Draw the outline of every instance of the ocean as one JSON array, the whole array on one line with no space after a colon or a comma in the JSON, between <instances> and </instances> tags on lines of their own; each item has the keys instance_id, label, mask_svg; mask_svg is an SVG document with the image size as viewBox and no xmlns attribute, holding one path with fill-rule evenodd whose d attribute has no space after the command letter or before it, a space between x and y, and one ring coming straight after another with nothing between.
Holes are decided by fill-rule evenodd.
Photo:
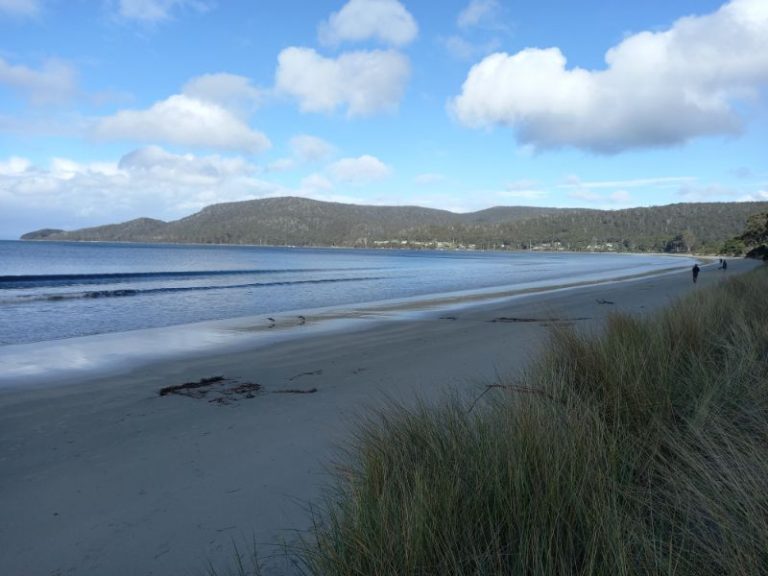
<instances>
[{"instance_id":1,"label":"ocean","mask_svg":"<svg viewBox=\"0 0 768 576\"><path fill-rule=\"evenodd\" d=\"M472 293L502 289L523 289L614 278L691 265L693 260L671 256L576 253L378 250L238 246L0 241L0 345L22 344L250 316L294 312L301 315L315 309L424 298L436 295Z\"/></svg>"}]
</instances>

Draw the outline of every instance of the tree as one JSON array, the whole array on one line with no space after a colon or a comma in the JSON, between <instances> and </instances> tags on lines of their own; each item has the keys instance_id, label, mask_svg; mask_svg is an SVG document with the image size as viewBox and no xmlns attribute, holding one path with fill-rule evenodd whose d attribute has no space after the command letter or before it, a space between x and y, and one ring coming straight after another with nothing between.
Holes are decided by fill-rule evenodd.
<instances>
[{"instance_id":1,"label":"tree","mask_svg":"<svg viewBox=\"0 0 768 576\"><path fill-rule=\"evenodd\" d=\"M768 211L751 215L748 219L744 233L739 238L749 249L746 256L752 258L759 258L764 260L768 260Z\"/></svg>"},{"instance_id":2,"label":"tree","mask_svg":"<svg viewBox=\"0 0 768 576\"><path fill-rule=\"evenodd\" d=\"M750 247L757 246L768 243L768 211L749 216L745 230L739 238L743 241L745 245Z\"/></svg>"},{"instance_id":3,"label":"tree","mask_svg":"<svg viewBox=\"0 0 768 576\"><path fill-rule=\"evenodd\" d=\"M686 252L692 252L697 242L696 236L694 234L690 229L685 229L681 236L684 244L686 248Z\"/></svg>"},{"instance_id":4,"label":"tree","mask_svg":"<svg viewBox=\"0 0 768 576\"><path fill-rule=\"evenodd\" d=\"M723 243L722 247L719 249L719 253L734 256L739 256L743 255L746 249L744 242L739 238L732 238Z\"/></svg>"}]
</instances>

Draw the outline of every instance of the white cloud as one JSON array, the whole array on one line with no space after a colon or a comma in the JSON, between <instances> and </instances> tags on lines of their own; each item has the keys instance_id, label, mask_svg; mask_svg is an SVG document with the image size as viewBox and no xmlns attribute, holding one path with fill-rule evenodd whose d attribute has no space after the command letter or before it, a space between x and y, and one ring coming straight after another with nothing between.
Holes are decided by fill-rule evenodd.
<instances>
[{"instance_id":1,"label":"white cloud","mask_svg":"<svg viewBox=\"0 0 768 576\"><path fill-rule=\"evenodd\" d=\"M37 16L40 12L40 4L39 0L0 0L0 14L6 14L15 17L32 17Z\"/></svg>"},{"instance_id":2,"label":"white cloud","mask_svg":"<svg viewBox=\"0 0 768 576\"><path fill-rule=\"evenodd\" d=\"M121 17L130 20L134 20L145 23L154 23L170 19L172 10L183 8L189 8L198 11L206 11L210 5L201 0L119 0L118 12Z\"/></svg>"},{"instance_id":3,"label":"white cloud","mask_svg":"<svg viewBox=\"0 0 768 576\"><path fill-rule=\"evenodd\" d=\"M50 104L66 100L74 94L76 87L76 73L73 67L59 59L50 59L44 62L41 68L37 70L21 65L11 65L0 56L0 85L6 85L24 94L34 104Z\"/></svg>"},{"instance_id":4,"label":"white cloud","mask_svg":"<svg viewBox=\"0 0 768 576\"><path fill-rule=\"evenodd\" d=\"M56 221L31 220L26 230L54 225L71 228L119 221L142 216L170 219L181 217L214 203L288 194L289 190L257 178L258 168L242 157L203 156L173 154L155 146L133 150L116 162L81 163L65 158L53 158L47 166L32 166L28 160L13 158L0 162L0 200L11 214L33 214L37 210L44 210L48 219L54 211Z\"/></svg>"},{"instance_id":5,"label":"white cloud","mask_svg":"<svg viewBox=\"0 0 768 576\"><path fill-rule=\"evenodd\" d=\"M712 201L724 200L733 201L734 197L738 194L737 190L715 183L712 184L697 186L690 184L686 184L680 187L678 191L678 195L687 202Z\"/></svg>"},{"instance_id":6,"label":"white cloud","mask_svg":"<svg viewBox=\"0 0 768 576\"><path fill-rule=\"evenodd\" d=\"M606 68L592 71L576 67L566 69L566 59L558 48L528 48L515 54L495 53L473 66L463 85L461 94L450 102L450 108L460 122L471 127L512 126L521 143L541 148L574 146L608 154L634 148L676 145L698 136L739 133L742 121L734 109L734 103L757 99L761 87L768 83L768 4L763 0L734 0L712 14L679 19L670 29L659 32L642 32L628 37L605 54Z\"/></svg>"},{"instance_id":7,"label":"white cloud","mask_svg":"<svg viewBox=\"0 0 768 576\"><path fill-rule=\"evenodd\" d=\"M342 42L357 42L373 39L395 46L402 46L414 40L418 33L418 27L414 18L398 0L349 0L340 11L332 14L327 21L320 24L319 29L319 39L322 44L335 46Z\"/></svg>"},{"instance_id":8,"label":"white cloud","mask_svg":"<svg viewBox=\"0 0 768 576\"><path fill-rule=\"evenodd\" d=\"M665 187L678 186L685 183L695 181L697 177L684 176L640 178L619 180L583 181L577 176L571 175L566 178L566 182L557 187L564 188L615 188L619 187L624 188L649 187Z\"/></svg>"},{"instance_id":9,"label":"white cloud","mask_svg":"<svg viewBox=\"0 0 768 576\"><path fill-rule=\"evenodd\" d=\"M224 178L244 176L249 176L257 171L256 167L252 164L240 157L229 158L216 155L199 157L191 154L182 155L170 153L157 146L148 146L134 151L123 156L117 165L120 169L135 173L151 173L156 177L177 182L205 182L213 184Z\"/></svg>"},{"instance_id":10,"label":"white cloud","mask_svg":"<svg viewBox=\"0 0 768 576\"><path fill-rule=\"evenodd\" d=\"M321 56L311 48L289 47L279 54L276 75L276 89L280 92L296 98L303 112L331 112L340 107L346 107L348 117L364 116L396 108L403 95L405 85L410 74L410 65L406 56L394 51L362 51L346 53L335 59Z\"/></svg>"},{"instance_id":11,"label":"white cloud","mask_svg":"<svg viewBox=\"0 0 768 576\"><path fill-rule=\"evenodd\" d=\"M13 156L4 161L0 161L0 176L10 176L22 174L28 170L32 165L31 161L25 158Z\"/></svg>"},{"instance_id":12,"label":"white cloud","mask_svg":"<svg viewBox=\"0 0 768 576\"><path fill-rule=\"evenodd\" d=\"M268 139L264 134L253 130L239 117L216 103L191 97L183 94L178 94L156 103L146 110L124 110L98 121L93 130L93 135L98 138L112 140L129 140L143 142L163 142L202 148L243 151L253 153L263 151L271 145Z\"/></svg>"},{"instance_id":13,"label":"white cloud","mask_svg":"<svg viewBox=\"0 0 768 576\"><path fill-rule=\"evenodd\" d=\"M359 184L389 175L389 169L373 157L348 158L332 166L326 174L317 172L306 177L294 188L288 188L259 178L259 167L241 156L175 154L156 146L148 146L131 151L115 162L82 163L66 158L54 158L46 165L35 166L27 159L16 157L0 159L0 205L4 206L0 218L0 237L10 238L31 230L47 227L70 229L123 221L142 216L171 220L186 216L212 204L258 198L293 195L328 201L356 203L379 203L375 201L336 192L333 177L344 183ZM13 215L12 221L5 214Z\"/></svg>"},{"instance_id":14,"label":"white cloud","mask_svg":"<svg viewBox=\"0 0 768 576\"><path fill-rule=\"evenodd\" d=\"M678 195L683 195L682 190L689 190L700 189L694 186L697 178L688 176L669 176L637 178L618 180L600 180L586 181L575 175L568 175L562 184L558 184L557 188L567 190L566 197L579 200L595 205L594 207L614 208L618 205L628 205L632 200L630 189L645 189L655 191L674 188L678 188ZM695 200L692 195L688 200Z\"/></svg>"},{"instance_id":15,"label":"white cloud","mask_svg":"<svg viewBox=\"0 0 768 576\"><path fill-rule=\"evenodd\" d=\"M738 201L768 201L768 189L764 190L759 190L754 193L746 194L738 198Z\"/></svg>"},{"instance_id":16,"label":"white cloud","mask_svg":"<svg viewBox=\"0 0 768 576\"><path fill-rule=\"evenodd\" d=\"M477 26L492 19L499 12L500 6L498 0L471 0L467 7L462 10L457 19L457 25L461 28L465 28Z\"/></svg>"},{"instance_id":17,"label":"white cloud","mask_svg":"<svg viewBox=\"0 0 768 576\"><path fill-rule=\"evenodd\" d=\"M244 115L252 113L263 101L265 97L264 91L254 86L250 79L242 76L226 73L200 75L186 83L182 89L183 94L196 99L218 105Z\"/></svg>"},{"instance_id":18,"label":"white cloud","mask_svg":"<svg viewBox=\"0 0 768 576\"><path fill-rule=\"evenodd\" d=\"M609 195L610 200L618 204L628 204L631 200L631 195L628 191L622 190L617 190Z\"/></svg>"},{"instance_id":19,"label":"white cloud","mask_svg":"<svg viewBox=\"0 0 768 576\"><path fill-rule=\"evenodd\" d=\"M107 162L94 162L86 164L82 164L69 159L56 157L52 159L50 163L49 174L56 179L65 180L69 180L81 174L87 173L91 174L107 176L115 176L118 172L118 167L116 164Z\"/></svg>"},{"instance_id":20,"label":"white cloud","mask_svg":"<svg viewBox=\"0 0 768 576\"><path fill-rule=\"evenodd\" d=\"M322 139L311 135L298 135L290 139L290 145L296 157L300 160L304 162L320 161L333 154L335 150L334 146Z\"/></svg>"},{"instance_id":21,"label":"white cloud","mask_svg":"<svg viewBox=\"0 0 768 576\"><path fill-rule=\"evenodd\" d=\"M414 182L419 185L429 185L434 184L445 181L446 177L442 174L436 173L425 173L417 175L414 179Z\"/></svg>"},{"instance_id":22,"label":"white cloud","mask_svg":"<svg viewBox=\"0 0 768 576\"><path fill-rule=\"evenodd\" d=\"M301 190L308 194L315 194L319 192L325 192L333 190L334 187L332 182L322 174L314 173L302 179L300 186Z\"/></svg>"},{"instance_id":23,"label":"white cloud","mask_svg":"<svg viewBox=\"0 0 768 576\"><path fill-rule=\"evenodd\" d=\"M593 204L595 208L614 208L617 206L628 206L632 199L630 193L625 190L618 190L608 193L604 192L600 193L587 189L581 189L577 190L572 190L566 194L569 198Z\"/></svg>"},{"instance_id":24,"label":"white cloud","mask_svg":"<svg viewBox=\"0 0 768 576\"><path fill-rule=\"evenodd\" d=\"M383 179L387 177L391 174L391 170L388 166L378 159L369 155L364 155L357 158L345 158L333 163L328 167L328 171L332 178L339 182L360 184Z\"/></svg>"}]
</instances>

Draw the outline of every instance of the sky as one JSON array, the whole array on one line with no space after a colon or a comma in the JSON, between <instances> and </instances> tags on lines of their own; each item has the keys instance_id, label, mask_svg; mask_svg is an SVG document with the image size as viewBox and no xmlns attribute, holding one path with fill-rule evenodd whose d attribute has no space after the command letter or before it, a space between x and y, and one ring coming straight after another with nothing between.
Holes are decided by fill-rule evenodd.
<instances>
[{"instance_id":1,"label":"sky","mask_svg":"<svg viewBox=\"0 0 768 576\"><path fill-rule=\"evenodd\" d=\"M356 204L415 205L465 212L501 205L518 205L614 209L685 202L768 200L768 0L649 0L629 3L612 0L257 0L0 0L0 239L10 239L42 227L72 229L147 217L173 221L215 203L288 195Z\"/></svg>"}]
</instances>

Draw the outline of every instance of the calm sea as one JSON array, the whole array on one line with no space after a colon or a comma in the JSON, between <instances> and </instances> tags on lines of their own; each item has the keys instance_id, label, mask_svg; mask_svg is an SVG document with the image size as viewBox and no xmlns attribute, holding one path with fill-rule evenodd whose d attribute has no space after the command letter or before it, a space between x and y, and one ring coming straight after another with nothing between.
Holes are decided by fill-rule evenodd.
<instances>
[{"instance_id":1,"label":"calm sea","mask_svg":"<svg viewBox=\"0 0 768 576\"><path fill-rule=\"evenodd\" d=\"M302 312L318 308L505 287L529 287L622 276L691 264L687 259L648 255L420 251L272 248L264 247L0 241L0 344L30 343L64 338L289 311Z\"/></svg>"}]
</instances>

